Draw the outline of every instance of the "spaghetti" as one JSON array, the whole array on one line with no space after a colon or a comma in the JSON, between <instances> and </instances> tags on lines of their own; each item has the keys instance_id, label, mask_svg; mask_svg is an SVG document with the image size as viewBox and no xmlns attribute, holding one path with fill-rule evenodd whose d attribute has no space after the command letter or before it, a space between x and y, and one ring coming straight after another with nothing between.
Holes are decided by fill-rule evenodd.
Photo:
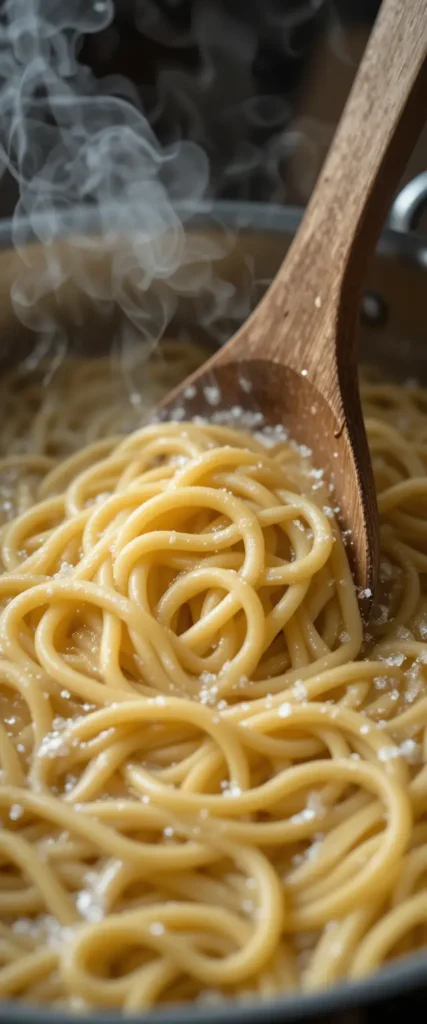
<instances>
[{"instance_id":1,"label":"spaghetti","mask_svg":"<svg viewBox=\"0 0 427 1024\"><path fill-rule=\"evenodd\" d=\"M357 598L327 485L308 457L279 435L249 434L217 424L177 423L144 427L127 436L105 438L106 424L119 436L127 427L128 402L111 401L112 381L76 362L64 372L74 376L69 402L51 396L48 412L33 388L33 404L15 403L0 465L4 514L1 532L0 619L0 817L0 995L54 1006L137 1009L181 1001L262 998L297 989L307 991L372 972L389 959L425 947L427 940L427 818L427 597L424 578L427 568L427 391L366 382L363 395L381 518L381 579L369 632L363 636ZM87 390L74 392L79 372ZM32 452L24 443L31 422Z\"/></svg>"}]
</instances>

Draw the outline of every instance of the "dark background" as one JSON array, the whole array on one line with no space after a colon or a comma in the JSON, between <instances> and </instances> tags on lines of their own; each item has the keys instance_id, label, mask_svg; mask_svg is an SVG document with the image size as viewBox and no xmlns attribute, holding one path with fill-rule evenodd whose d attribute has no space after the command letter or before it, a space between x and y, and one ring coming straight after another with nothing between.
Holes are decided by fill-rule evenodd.
<instances>
[{"instance_id":1,"label":"dark background","mask_svg":"<svg viewBox=\"0 0 427 1024\"><path fill-rule=\"evenodd\" d=\"M98 77L116 71L132 79L158 137L165 143L182 136L198 142L209 155L211 166L211 194L215 197L306 204L341 112L381 0L116 0L115 25L84 42L80 59L91 66ZM405 181L427 167L427 137L424 133L405 175Z\"/></svg>"},{"instance_id":2,"label":"dark background","mask_svg":"<svg viewBox=\"0 0 427 1024\"><path fill-rule=\"evenodd\" d=\"M305 206L309 198L343 108L381 0L114 0L115 20L106 30L81 39L79 61L90 67L97 79L117 74L117 92L123 94L123 77L134 85L126 97L141 106L159 140L165 145L178 139L191 139L200 145L210 159L210 197ZM420 138L400 184L405 183L427 168L427 126ZM17 186L9 174L3 175L0 191L0 218L10 217L17 199ZM419 229L427 232L427 214L420 221Z\"/></svg>"}]
</instances>

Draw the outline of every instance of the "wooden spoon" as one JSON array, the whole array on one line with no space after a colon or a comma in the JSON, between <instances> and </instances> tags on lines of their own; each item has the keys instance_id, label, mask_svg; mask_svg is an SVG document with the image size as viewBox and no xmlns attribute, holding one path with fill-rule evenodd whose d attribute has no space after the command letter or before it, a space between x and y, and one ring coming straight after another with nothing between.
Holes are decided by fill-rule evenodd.
<instances>
[{"instance_id":1,"label":"wooden spoon","mask_svg":"<svg viewBox=\"0 0 427 1024\"><path fill-rule=\"evenodd\" d=\"M260 304L235 336L210 360L161 404L161 418L208 416L222 408L241 407L261 412L267 424L285 424L292 438L312 449L314 463L329 473L343 528L351 539L350 556L365 616L377 578L379 555L379 534L374 483L358 390L356 334L361 291L367 260L371 256L392 196L427 111L427 0L384 0L330 150L297 235L277 275Z\"/></svg>"}]
</instances>

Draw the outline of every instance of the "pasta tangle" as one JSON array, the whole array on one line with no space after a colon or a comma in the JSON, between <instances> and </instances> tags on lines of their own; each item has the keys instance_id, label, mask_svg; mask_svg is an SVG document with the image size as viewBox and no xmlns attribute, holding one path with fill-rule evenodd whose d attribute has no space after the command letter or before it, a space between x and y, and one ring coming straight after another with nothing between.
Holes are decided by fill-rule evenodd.
<instances>
[{"instance_id":1,"label":"pasta tangle","mask_svg":"<svg viewBox=\"0 0 427 1024\"><path fill-rule=\"evenodd\" d=\"M107 362L80 363L65 365L58 389L11 374L5 387L12 396L0 467L3 519L0 535L0 997L74 1008L119 1008L129 1012L174 1002L264 999L298 989L308 991L367 974L394 957L424 948L427 942L427 768L427 472L427 391L364 380L363 399L381 517L381 575L371 623L364 634L353 580L328 483L307 454L279 433L248 432L216 423L188 422L148 425L128 433L130 406ZM184 346L175 368L183 377L197 357ZM168 374L157 383L159 392L172 384Z\"/></svg>"}]
</instances>

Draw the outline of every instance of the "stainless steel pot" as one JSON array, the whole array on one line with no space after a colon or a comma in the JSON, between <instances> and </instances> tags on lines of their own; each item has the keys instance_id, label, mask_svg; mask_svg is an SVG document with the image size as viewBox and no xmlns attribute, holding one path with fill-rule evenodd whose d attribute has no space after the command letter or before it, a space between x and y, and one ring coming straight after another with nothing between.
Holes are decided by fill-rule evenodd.
<instances>
[{"instance_id":1,"label":"stainless steel pot","mask_svg":"<svg viewBox=\"0 0 427 1024\"><path fill-rule=\"evenodd\" d=\"M425 298L427 287L427 239L416 235L411 229L421 207L427 199L427 173L414 181L397 199L373 261L367 269L367 288L361 310L361 357L375 362L399 378L427 377L427 360ZM295 1024L300 1021L310 1024L371 1024L401 1022L405 1015L415 1016L424 1013L427 1005L427 954L400 961L364 982L337 986L324 993L285 997L268 1004L221 1007L198 1006L164 1011L148 1017L125 1018L135 1024L150 1020L159 1024L204 1024L209 1021L221 1024ZM301 219L301 210L252 204L220 202L211 209L201 206L191 222L191 230L215 237L223 230L218 228L219 222L235 239L235 245L222 263L222 275L227 278L254 303L277 269ZM55 320L67 334L72 345L91 352L107 345L117 326L117 310L110 308L107 315L79 291L75 280L70 280L48 304L51 322ZM10 298L10 284L15 280L18 262L11 249L11 224L4 221L0 226L0 308L2 317L0 358L4 361L16 360L34 344L34 335L16 318ZM32 1009L17 1003L2 1003L0 1007L0 1020L8 1024L45 1024L46 1019L65 1024L77 1019L82 1024L94 1024L96 1020L119 1024L122 1019L116 1014L80 1015L76 1018L64 1013L52 1015L45 1009ZM90 236L94 226L88 213L80 210L70 214L70 238L77 225ZM193 329L197 303L186 300L178 308L177 321ZM98 259L96 272L108 277L111 252L104 252ZM43 256L37 242L26 253L34 267ZM65 250L70 243L65 237L63 243Z\"/></svg>"},{"instance_id":2,"label":"stainless steel pot","mask_svg":"<svg viewBox=\"0 0 427 1024\"><path fill-rule=\"evenodd\" d=\"M366 290L361 309L361 359L376 360L387 366L387 372L410 377L416 373L427 379L427 347L422 344L425 338L425 319L424 310L427 268L427 238L416 234L412 229L427 201L427 176L425 172L405 187L395 201L388 224L381 237L375 258L366 269ZM301 220L302 212L299 208L251 203L220 201L212 205L200 204L187 225L189 231L223 244L225 233L227 255L215 263L215 273L234 285L239 300L222 320L201 331L198 299L179 299L175 321L201 334L209 346L224 340L237 325L245 311L254 306L276 272ZM121 312L114 304L96 301L80 286L85 274L108 286L112 258L123 244L118 237L116 242L79 247L77 236L95 239L98 221L88 208L70 210L69 218L63 221L63 235L55 248L67 270L65 283L24 312L24 321L42 328L44 321L52 329L54 324L67 335L70 345L84 352L105 347L120 324ZM13 251L11 221L0 221L0 304L1 326L0 365L19 358L34 346L34 334L16 315L11 299L11 287L27 264L33 274L46 262L38 238L45 237L45 226L41 217L31 227L23 221L17 235L29 239L19 256ZM132 222L138 231L138 210L132 212ZM102 218L108 222L108 210Z\"/></svg>"}]
</instances>

